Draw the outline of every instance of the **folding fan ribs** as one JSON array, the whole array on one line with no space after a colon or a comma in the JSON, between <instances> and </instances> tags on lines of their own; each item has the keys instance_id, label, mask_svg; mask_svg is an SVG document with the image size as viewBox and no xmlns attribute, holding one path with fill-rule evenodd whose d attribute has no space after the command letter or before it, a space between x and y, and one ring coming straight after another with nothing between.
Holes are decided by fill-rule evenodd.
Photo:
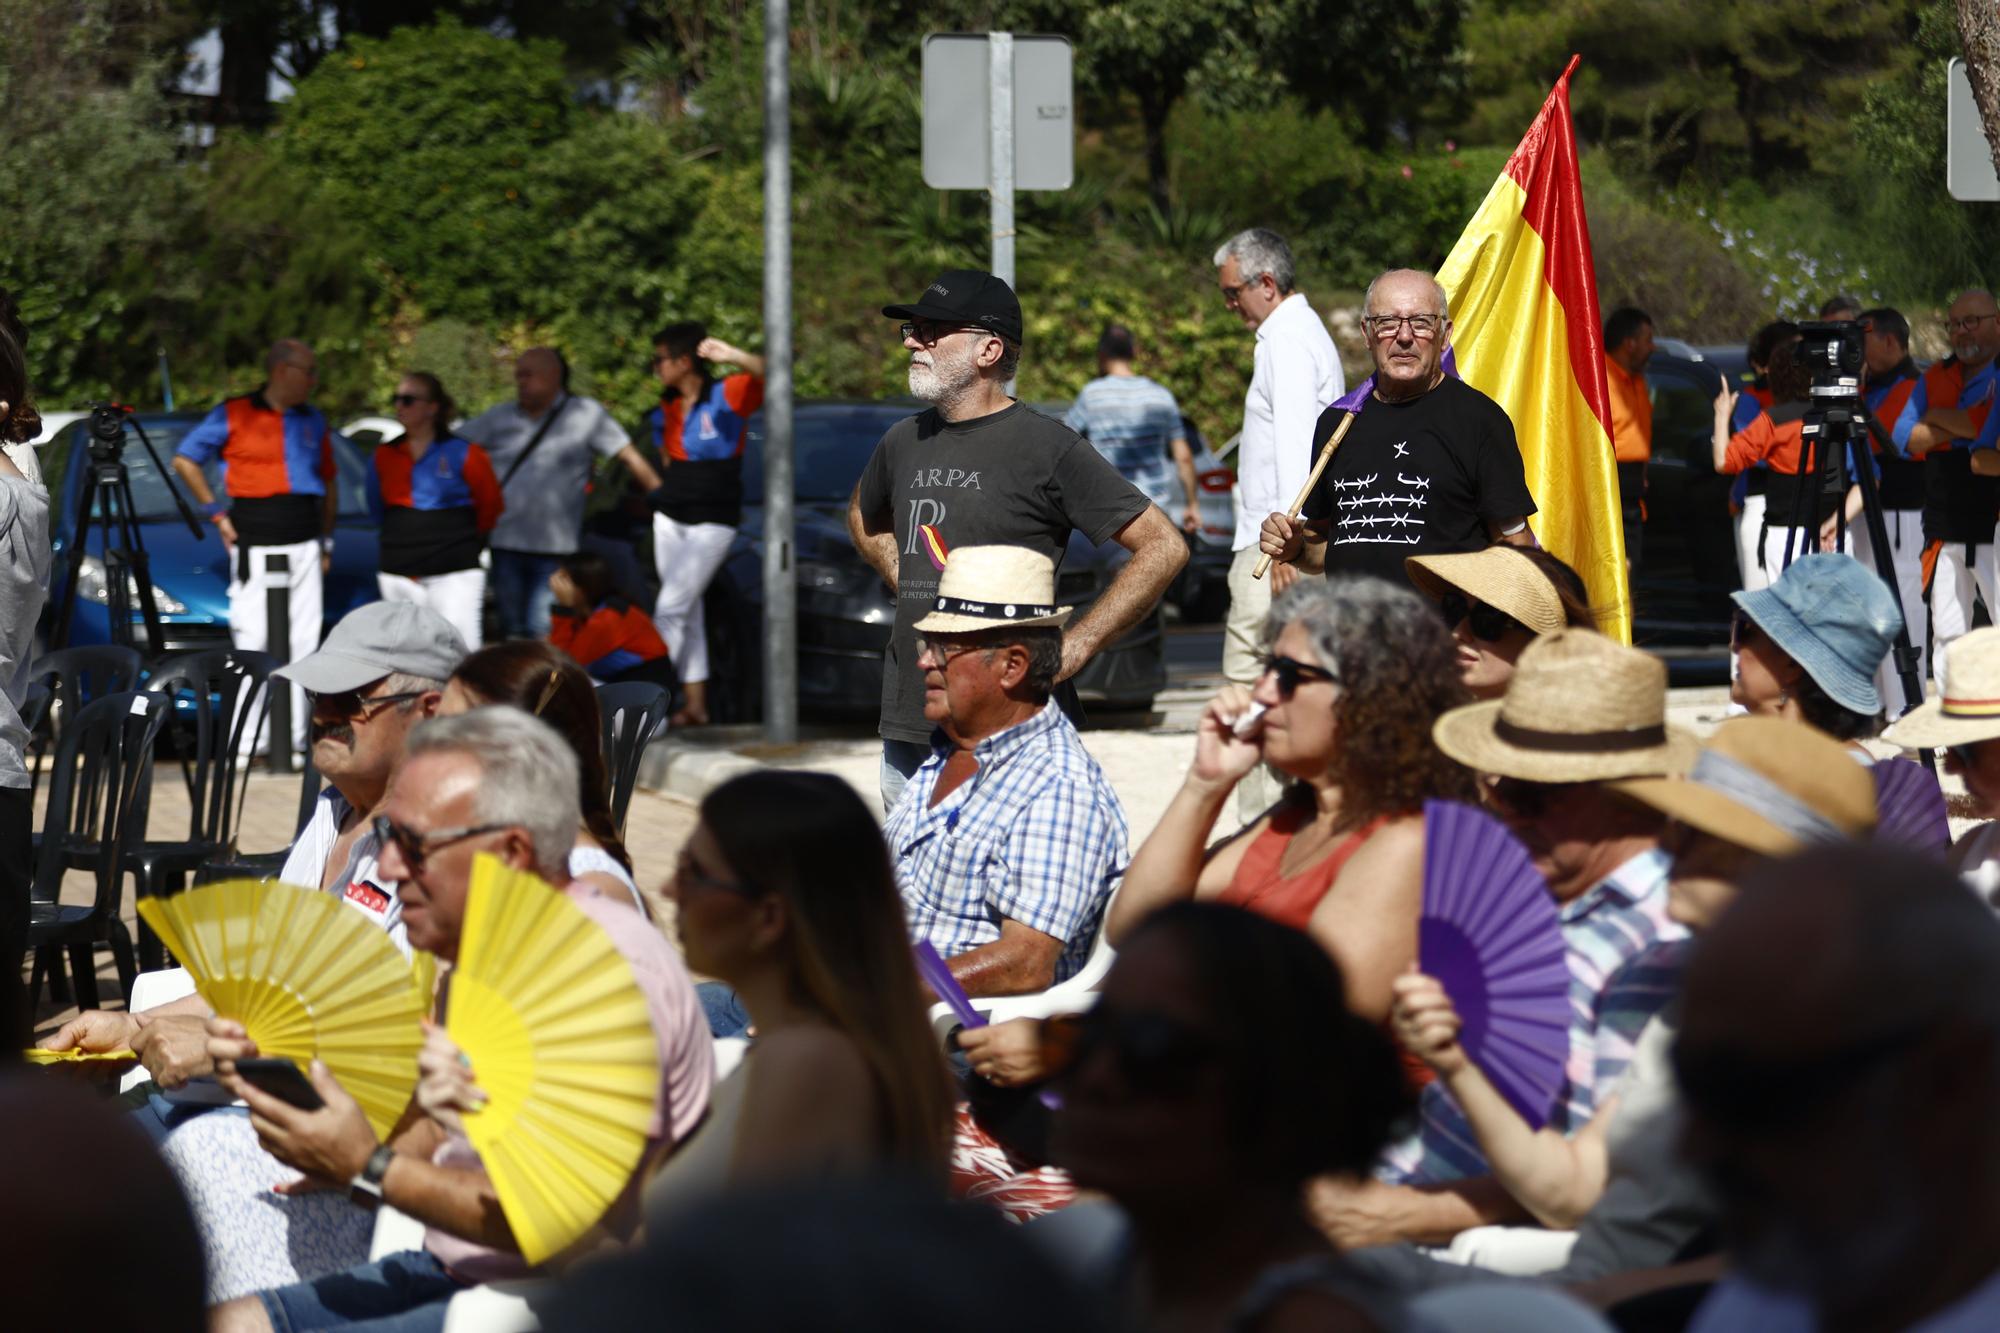
<instances>
[{"instance_id":1,"label":"folding fan ribs","mask_svg":"<svg viewBox=\"0 0 2000 1333\"><path fill-rule=\"evenodd\" d=\"M330 894L271 881L238 880L201 886L173 896L140 898L136 908L193 976L198 991L217 1014L240 1021L263 1055L293 1059L302 1068L319 1058L361 1106L378 1135L386 1136L406 1107L417 1078L416 1056L422 1042L421 1013L411 967L380 928Z\"/></svg>"},{"instance_id":2,"label":"folding fan ribs","mask_svg":"<svg viewBox=\"0 0 2000 1333\"><path fill-rule=\"evenodd\" d=\"M1545 883L1523 846L1495 818L1467 805L1434 800L1425 802L1425 856L1419 938L1419 967L1442 984L1461 1020L1460 1046L1532 1128L1546 1123L1563 1080L1568 1051L1569 975L1559 915Z\"/></svg>"},{"instance_id":3,"label":"folding fan ribs","mask_svg":"<svg viewBox=\"0 0 2000 1333\"><path fill-rule=\"evenodd\" d=\"M603 930L575 903L528 873L507 869L483 855L476 861L458 953L447 988L446 1032L466 1055L487 1104L462 1118L525 1258L535 1264L564 1249L598 1221L631 1181L653 1125L660 1082L658 1047L648 1007L629 965Z\"/></svg>"}]
</instances>

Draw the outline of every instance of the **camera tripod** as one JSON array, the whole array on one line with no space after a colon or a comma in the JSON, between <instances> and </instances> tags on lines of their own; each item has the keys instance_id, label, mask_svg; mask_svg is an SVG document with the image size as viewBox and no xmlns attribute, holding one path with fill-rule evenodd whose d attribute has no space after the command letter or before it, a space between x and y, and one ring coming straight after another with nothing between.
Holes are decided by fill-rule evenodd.
<instances>
[{"instance_id":1,"label":"camera tripod","mask_svg":"<svg viewBox=\"0 0 2000 1333\"><path fill-rule=\"evenodd\" d=\"M135 592L143 619L147 657L154 660L165 653L165 639L128 470L122 456L127 424L134 429L192 535L199 541L204 531L197 515L175 485L172 476L129 408L113 404L94 404L88 423L88 464L80 486L73 543L67 555L63 595L54 624L51 648L67 647L93 520L98 528L104 571L106 604L112 641L137 648L132 620L132 599Z\"/></svg>"}]
</instances>

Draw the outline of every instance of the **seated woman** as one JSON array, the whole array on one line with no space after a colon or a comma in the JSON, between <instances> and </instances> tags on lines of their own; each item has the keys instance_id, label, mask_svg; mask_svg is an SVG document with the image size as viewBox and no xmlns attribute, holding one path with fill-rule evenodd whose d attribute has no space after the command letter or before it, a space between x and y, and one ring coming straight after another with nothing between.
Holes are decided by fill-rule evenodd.
<instances>
[{"instance_id":1,"label":"seated woman","mask_svg":"<svg viewBox=\"0 0 2000 1333\"><path fill-rule=\"evenodd\" d=\"M575 659L595 678L602 681L653 680L672 689L676 685L666 647L650 617L618 592L611 568L603 556L587 550L567 555L548 581L553 598L549 641Z\"/></svg>"},{"instance_id":2,"label":"seated woman","mask_svg":"<svg viewBox=\"0 0 2000 1333\"><path fill-rule=\"evenodd\" d=\"M1675 1156L1680 1107L1669 1058L1679 1019L1674 1006L1655 1016L1643 1030L1622 1080L1583 1128L1567 1136L1552 1128L1532 1129L1458 1043L1460 1021L1449 994L1431 977L1411 973L1397 981L1394 1030L1403 1047L1427 1061L1465 1114L1497 1181L1545 1227L1578 1230L1568 1256L1536 1242L1534 1256L1562 1264L1548 1278L1564 1284L1600 1281L1625 1272L1668 1266L1718 1220L1707 1188ZM1670 821L1661 842L1674 858L1668 894L1670 916L1698 936L1735 902L1741 878L1757 864L1816 846L1867 839L1876 823L1873 786L1835 741L1796 720L1735 718L1718 728L1686 777L1625 780L1616 784L1625 794L1666 814ZM1421 1285L1462 1275L1436 1272L1408 1252L1371 1252L1370 1263L1398 1273L1399 1285ZM1509 1251L1488 1237L1478 1262L1492 1263ZM1637 1292L1623 1287L1600 1294L1622 1298Z\"/></svg>"},{"instance_id":3,"label":"seated woman","mask_svg":"<svg viewBox=\"0 0 2000 1333\"><path fill-rule=\"evenodd\" d=\"M1300 581L1275 601L1265 628L1271 654L1254 692L1228 686L1207 706L1198 726L1195 759L1179 792L1135 857L1109 908L1107 929L1117 945L1153 910L1188 897L1241 906L1313 935L1342 965L1351 1009L1373 1022L1387 1021L1392 983L1415 955L1423 844L1422 802L1428 797L1474 800L1474 778L1436 748L1431 729L1439 715L1467 700L1449 638L1433 610L1412 592L1374 579ZM1206 841L1237 783L1261 761L1294 779L1283 800L1233 837L1211 850Z\"/></svg>"},{"instance_id":4,"label":"seated woman","mask_svg":"<svg viewBox=\"0 0 2000 1333\"><path fill-rule=\"evenodd\" d=\"M1934 775L1912 759L1878 760L1859 742L1881 731L1883 705L1877 677L1902 622L1896 597L1877 575L1849 556L1815 553L1800 557L1766 588L1731 594L1737 608L1731 631L1736 666L1730 697L1754 716L1780 717L1802 722L1844 744L1851 759L1873 768L1883 814L1877 837L1940 853L1950 843L1944 800Z\"/></svg>"},{"instance_id":5,"label":"seated woman","mask_svg":"<svg viewBox=\"0 0 2000 1333\"><path fill-rule=\"evenodd\" d=\"M1154 1329L1291 1328L1366 1330L1403 1327L1397 1300L1352 1270L1304 1215L1305 1184L1325 1174L1364 1175L1410 1102L1392 1046L1374 1023L1353 1013L1338 964L1304 935L1248 912L1211 903L1176 903L1132 926L1094 1007L1076 1018L1051 1021L1047 1032L1068 1062L1053 1130L1054 1154L1083 1187L1104 1192L1119 1206L1129 1230L1117 1278L1131 1327Z\"/></svg>"},{"instance_id":6,"label":"seated woman","mask_svg":"<svg viewBox=\"0 0 2000 1333\"><path fill-rule=\"evenodd\" d=\"M1945 768L1964 782L1971 815L1982 821L1964 832L1950 848L1946 862L1991 906L2000 912L2000 714L1994 711L1992 701L2000 698L2000 627L1985 627L1968 633L1945 647L1943 693L1915 708L1884 731L1884 739L1909 749L1945 749Z\"/></svg>"},{"instance_id":7,"label":"seated woman","mask_svg":"<svg viewBox=\"0 0 2000 1333\"><path fill-rule=\"evenodd\" d=\"M1405 568L1412 585L1436 602L1453 634L1461 677L1474 700L1501 698L1520 654L1535 637L1568 626L1598 629L1583 579L1561 559L1539 548L1498 545L1476 552L1406 557Z\"/></svg>"},{"instance_id":8,"label":"seated woman","mask_svg":"<svg viewBox=\"0 0 2000 1333\"><path fill-rule=\"evenodd\" d=\"M561 734L578 757L581 774L580 804L584 819L568 861L572 878L590 883L614 899L630 899L650 917L651 911L636 884L631 859L612 816L599 710L594 682L573 659L549 643L515 639L474 652L462 660L449 679L439 706L439 715L453 715L491 704L511 705L540 718Z\"/></svg>"},{"instance_id":9,"label":"seated woman","mask_svg":"<svg viewBox=\"0 0 2000 1333\"><path fill-rule=\"evenodd\" d=\"M948 1076L927 1020L927 996L919 983L902 903L878 825L849 784L832 776L768 770L730 780L707 796L666 891L677 907L675 922L690 969L725 981L747 1008L756 1036L744 1061L712 1094L709 1116L698 1133L669 1159L645 1191L649 1228L737 1183L774 1177L901 1170L933 1180L942 1194L952 1105Z\"/></svg>"}]
</instances>

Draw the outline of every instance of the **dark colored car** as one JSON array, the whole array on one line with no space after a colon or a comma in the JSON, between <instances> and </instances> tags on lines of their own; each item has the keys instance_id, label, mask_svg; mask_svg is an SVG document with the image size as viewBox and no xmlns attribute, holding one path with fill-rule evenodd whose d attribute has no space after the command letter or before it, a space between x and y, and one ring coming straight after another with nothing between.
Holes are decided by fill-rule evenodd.
<instances>
[{"instance_id":1,"label":"dark colored car","mask_svg":"<svg viewBox=\"0 0 2000 1333\"><path fill-rule=\"evenodd\" d=\"M1722 378L1740 387L1748 370L1742 348L1694 348L1662 338L1646 369L1653 407L1653 436L1641 557L1632 577L1635 643L1665 656L1675 685L1727 681L1731 593L1741 586L1729 495L1733 478L1715 473L1712 462L1713 401Z\"/></svg>"},{"instance_id":2,"label":"dark colored car","mask_svg":"<svg viewBox=\"0 0 2000 1333\"><path fill-rule=\"evenodd\" d=\"M123 455L142 541L147 552L168 651L192 651L229 645L227 569L223 547L211 524L204 523L201 540L193 539L136 432L128 428ZM339 504L333 567L323 583L323 633L354 607L377 599L378 534L365 502L365 460L354 446L336 434L334 442ZM88 419L71 424L40 451L39 458L55 511L51 517L55 567L41 634L46 643L63 596L70 550L75 539L81 487L87 463ZM112 641L100 531L92 519L69 640L78 645ZM204 413L140 413L137 419L167 466L181 440ZM133 590L134 643L145 652L145 632ZM220 490L220 468L212 463L207 474L212 489Z\"/></svg>"},{"instance_id":3,"label":"dark colored car","mask_svg":"<svg viewBox=\"0 0 2000 1333\"><path fill-rule=\"evenodd\" d=\"M874 401L800 401L795 410L796 508L795 558L797 575L800 709L825 717L872 717L880 710L883 660L895 616L894 598L852 546L845 526L848 499L875 446L890 425L920 409L921 404ZM761 715L763 616L763 417L750 422L744 470L745 509L742 527L707 596L711 715L719 721L751 721ZM1085 703L1119 709L1146 709L1166 683L1163 620L1158 609L1081 671L1075 682ZM1114 542L1098 548L1074 533L1058 574L1057 601L1083 610L1101 593L1130 555Z\"/></svg>"}]
</instances>

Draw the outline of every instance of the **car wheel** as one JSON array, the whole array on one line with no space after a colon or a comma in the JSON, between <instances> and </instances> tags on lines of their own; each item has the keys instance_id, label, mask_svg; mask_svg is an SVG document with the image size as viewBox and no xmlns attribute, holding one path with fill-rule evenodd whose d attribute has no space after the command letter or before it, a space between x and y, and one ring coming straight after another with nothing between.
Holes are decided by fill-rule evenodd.
<instances>
[{"instance_id":1,"label":"car wheel","mask_svg":"<svg viewBox=\"0 0 2000 1333\"><path fill-rule=\"evenodd\" d=\"M746 615L747 602L731 582L719 577L712 583L703 601L709 661L708 706L711 722L718 724L745 724L762 720L761 639L753 622L757 617Z\"/></svg>"}]
</instances>

